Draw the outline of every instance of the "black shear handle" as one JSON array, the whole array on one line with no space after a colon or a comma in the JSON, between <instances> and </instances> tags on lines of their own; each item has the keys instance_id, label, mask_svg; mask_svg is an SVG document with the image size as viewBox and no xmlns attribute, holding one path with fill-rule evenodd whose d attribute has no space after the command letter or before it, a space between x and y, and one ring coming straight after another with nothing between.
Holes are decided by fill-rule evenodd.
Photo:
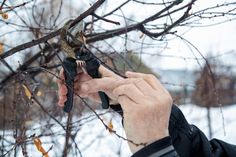
<instances>
[{"instance_id":1,"label":"black shear handle","mask_svg":"<svg viewBox=\"0 0 236 157\"><path fill-rule=\"evenodd\" d=\"M98 60L94 58L91 59L87 61L86 62L86 70L89 75L93 78L100 78L101 76L99 72L99 68L100 64ZM100 97L102 104L102 108L104 109L108 109L109 107L109 98L104 92L100 91L98 93Z\"/></svg>"},{"instance_id":2,"label":"black shear handle","mask_svg":"<svg viewBox=\"0 0 236 157\"><path fill-rule=\"evenodd\" d=\"M67 94L67 100L64 105L64 108L63 108L65 112L70 112L72 110L73 104L74 87L74 79L77 73L77 67L76 60L73 58L69 57L65 59L64 58L63 64L65 80L66 86L68 91Z\"/></svg>"}]
</instances>

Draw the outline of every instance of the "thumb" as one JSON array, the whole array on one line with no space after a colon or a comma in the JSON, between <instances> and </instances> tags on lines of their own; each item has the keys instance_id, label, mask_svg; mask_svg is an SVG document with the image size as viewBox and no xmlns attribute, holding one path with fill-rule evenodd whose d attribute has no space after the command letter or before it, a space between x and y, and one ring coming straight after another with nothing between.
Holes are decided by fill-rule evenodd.
<instances>
[{"instance_id":1,"label":"thumb","mask_svg":"<svg viewBox=\"0 0 236 157\"><path fill-rule=\"evenodd\" d=\"M105 92L105 91L113 89L117 81L117 79L113 77L103 77L101 78L93 79L83 82L81 82L80 87L80 92L83 93L88 94L93 93L97 93L95 92L101 91Z\"/></svg>"},{"instance_id":2,"label":"thumb","mask_svg":"<svg viewBox=\"0 0 236 157\"><path fill-rule=\"evenodd\" d=\"M99 73L100 73L102 77L109 77L120 78L120 76L116 74L112 71L102 65L100 65L98 71L99 69Z\"/></svg>"}]
</instances>

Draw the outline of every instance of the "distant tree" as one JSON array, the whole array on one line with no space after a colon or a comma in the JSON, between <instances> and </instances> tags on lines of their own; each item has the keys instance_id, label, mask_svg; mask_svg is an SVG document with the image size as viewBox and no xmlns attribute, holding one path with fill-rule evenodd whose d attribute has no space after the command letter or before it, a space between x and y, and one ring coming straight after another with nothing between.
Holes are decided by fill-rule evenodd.
<instances>
[{"instance_id":1,"label":"distant tree","mask_svg":"<svg viewBox=\"0 0 236 157\"><path fill-rule=\"evenodd\" d=\"M199 75L199 77L196 81L196 87L192 94L192 101L197 105L204 107L220 107L223 105L233 105L236 101L235 97L232 95L235 95L236 91L234 84L235 84L235 74L231 72L230 68L231 67L227 66L220 65L219 61L218 64L214 63L211 63L205 64L202 70L198 75Z\"/></svg>"},{"instance_id":2,"label":"distant tree","mask_svg":"<svg viewBox=\"0 0 236 157\"><path fill-rule=\"evenodd\" d=\"M219 64L206 62L206 63L203 68L200 72L199 77L196 81L196 87L192 94L192 99L193 103L199 106L204 107L207 109L207 116L209 132L209 137L211 138L213 134L212 132L210 108L213 107L221 107L224 105L233 105L236 101L235 97L231 95L236 95L236 90L233 84L235 81L235 74L233 77L231 73L229 73L229 67L219 66Z\"/></svg>"}]
</instances>

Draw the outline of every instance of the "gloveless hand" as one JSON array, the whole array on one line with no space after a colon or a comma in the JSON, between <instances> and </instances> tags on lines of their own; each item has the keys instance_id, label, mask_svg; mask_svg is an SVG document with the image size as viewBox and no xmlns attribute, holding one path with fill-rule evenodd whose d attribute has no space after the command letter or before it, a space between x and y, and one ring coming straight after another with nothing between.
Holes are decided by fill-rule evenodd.
<instances>
[{"instance_id":1,"label":"gloveless hand","mask_svg":"<svg viewBox=\"0 0 236 157\"><path fill-rule=\"evenodd\" d=\"M113 90L113 93L122 107L124 115L124 127L126 134L127 138L133 142L128 142L132 152L135 152L145 146L140 144L143 143L149 144L153 142L169 135L168 130L169 119L172 103L172 98L168 92L161 84L155 76L148 74L129 72L125 75L129 78L118 81L119 82Z\"/></svg>"},{"instance_id":2,"label":"gloveless hand","mask_svg":"<svg viewBox=\"0 0 236 157\"><path fill-rule=\"evenodd\" d=\"M108 95L110 99L110 103L114 104L118 103L117 102L112 93L111 89L108 85L113 83L122 78L111 71L102 66L99 67L99 72L101 73L103 80L104 81L99 84L98 85L96 79L94 79L90 77L87 73L83 71L82 71L79 67L77 71L79 71L74 81L74 91L76 95L80 95L80 97L84 98L88 98L96 102L101 102L100 98L98 94L98 91L103 91ZM64 71L62 68L58 77L62 78L57 80L58 90L58 105L62 107L63 107L67 99L67 95L66 97L68 91L66 86L65 83ZM99 89L102 87L102 90Z\"/></svg>"},{"instance_id":3,"label":"gloveless hand","mask_svg":"<svg viewBox=\"0 0 236 157\"><path fill-rule=\"evenodd\" d=\"M167 91L161 84L155 76L148 74L129 72L126 73L127 79L122 78L103 67L99 69L99 70L103 77L98 79L93 79L84 74L79 75L79 81L76 81L76 90L79 95L83 97L89 97L94 99L92 100L99 100L97 93L98 91L102 91L109 95L112 100L119 102L123 110L124 116L124 127L126 134L128 140L130 140L129 145L133 153L145 146L140 143L149 144L157 140L169 135L168 130L169 119L172 102L172 99L170 95ZM64 95L66 92L62 93L65 90L59 87L59 91L60 95Z\"/></svg>"}]
</instances>

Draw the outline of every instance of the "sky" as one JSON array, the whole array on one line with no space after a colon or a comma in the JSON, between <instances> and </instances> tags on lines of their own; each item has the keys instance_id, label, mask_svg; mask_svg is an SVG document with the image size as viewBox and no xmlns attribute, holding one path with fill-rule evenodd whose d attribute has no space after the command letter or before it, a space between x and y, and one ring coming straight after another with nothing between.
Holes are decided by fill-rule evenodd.
<instances>
[{"instance_id":1,"label":"sky","mask_svg":"<svg viewBox=\"0 0 236 157\"><path fill-rule=\"evenodd\" d=\"M225 56L228 60L226 62L223 60L225 64L230 63L236 65L234 61L236 57L236 53L228 53L236 49L236 43L235 45L236 37L236 21L232 21L234 22L230 22L214 26L209 27L205 27L193 28L190 30L185 34L182 36L185 38L198 48L201 53L206 57L211 54L212 55L219 55L227 53L229 54L228 55L229 57ZM179 58L179 59L175 57L174 58L166 57L161 60L161 67L163 68L167 67L170 69L195 69L198 65L196 61L197 60L193 60L189 59L185 60L183 58ZM165 53L166 55L184 57L189 57L193 58L194 57L191 51L186 45L186 44L179 40L169 41L169 48ZM196 52L195 52L196 56L201 56ZM230 57L232 56L235 56L235 58Z\"/></svg>"},{"instance_id":2,"label":"sky","mask_svg":"<svg viewBox=\"0 0 236 157\"><path fill-rule=\"evenodd\" d=\"M179 27L176 29L172 29L178 31L178 34L188 41L198 49L198 51L184 41L172 36L166 36L170 39L166 48L160 54L163 56L158 56L156 57L148 55L143 57L143 61L147 63L151 67L154 69L182 69L191 70L199 68L199 64L194 57L202 58L199 52L203 54L206 57L227 54L219 58L225 64L233 64L235 67L234 56L236 59L236 52L230 53L229 52L235 51L236 47L235 45L236 37L236 21L232 21L224 23L207 27ZM139 4L131 3L130 6L128 2L128 5L122 10L115 13L125 15L128 17L131 15L132 19L139 21L143 19L149 15L153 15L157 11L158 7L156 6L144 6ZM226 2L234 2L231 0L199 0L193 5L192 12L205 8ZM215 19L207 19L199 21L196 25L201 26L216 23L223 20L228 19L228 16L223 18ZM103 7L105 8L99 13L107 12L111 8L119 5L122 2L110 0ZM142 41L142 39L136 38L142 33L136 33L134 40ZM117 20L122 23L127 22L121 18ZM144 41L149 42L153 42L149 39L145 37ZM147 50L150 54L150 51L154 51L153 53L157 53L154 49ZM200 59L201 66L204 62L204 60ZM128 47L128 48L132 48L132 44ZM113 15L109 18L113 19ZM150 0L145 2L151 2ZM186 3L189 1L183 1ZM215 11L221 11L220 9ZM113 25L110 27L114 27ZM122 49L123 47L119 48Z\"/></svg>"},{"instance_id":3,"label":"sky","mask_svg":"<svg viewBox=\"0 0 236 157\"><path fill-rule=\"evenodd\" d=\"M235 45L236 37L236 21L232 21L228 22L206 27L180 28L176 30L183 32L182 37L187 40L197 48L205 57L226 54L219 58L223 64L227 64L236 66L235 60L236 56L236 52L231 52L236 50L236 43ZM190 48L184 41L177 39L168 41L168 47L163 54L166 56L161 59L159 63L151 65L153 68L164 69L182 69L191 70L199 68L198 62L194 59L187 59L192 58L195 56L202 58L200 54L192 47ZM211 1L209 0L200 0L194 5L193 10L196 10L200 8L206 8L210 6L214 6L218 3L219 4L228 1L222 0ZM202 20L199 24L204 26L211 23L215 23L218 21L215 19L208 19ZM150 56L148 60L153 59ZM199 62L204 61L203 59Z\"/></svg>"},{"instance_id":4,"label":"sky","mask_svg":"<svg viewBox=\"0 0 236 157\"><path fill-rule=\"evenodd\" d=\"M202 58L199 52L203 54L204 57L221 55L224 54L228 54L220 58L223 64L231 64L236 66L235 61L236 56L236 52L232 53L228 53L236 50L236 43L235 45L236 37L236 21L232 21L224 23L207 27L184 28L176 29L185 33L181 36L192 44L198 49L197 51L192 47L187 45L184 41L177 39L168 41L168 47L163 54L166 56L172 56L170 57L163 57L160 61L156 67L159 69L182 69L191 70L199 68L198 62L194 59L185 59L188 58L192 58L197 57ZM199 0L193 7L200 8L206 8L209 6L215 6L218 2L222 4L223 0L213 1L205 0L203 1ZM201 21L201 25L206 25L210 23L214 23L218 21L213 19L214 20L205 20ZM172 57L176 55L178 57ZM199 62L204 61L203 59ZM224 60L227 59L227 61ZM154 67L155 69L155 64Z\"/></svg>"},{"instance_id":5,"label":"sky","mask_svg":"<svg viewBox=\"0 0 236 157\"><path fill-rule=\"evenodd\" d=\"M223 24L207 27L196 27L192 28L188 27L179 27L177 30L181 36L188 40L191 43L205 56L208 56L210 52L212 56L213 55L218 55L222 54L227 53L236 49L235 43L236 39L236 21L232 21ZM194 59L185 59L188 58L194 58L194 54L195 56L200 57L199 53L192 47L191 48L185 43L181 40L171 36L169 41L166 49L164 49L160 56L155 57L143 55L144 61L151 67L155 69L184 69L189 70L199 68L198 62ZM158 6L146 6L132 2L131 2L121 10L115 12L116 15L109 16L109 20L110 19L120 22L122 26L118 26L104 22L100 26L105 28L112 29L121 27L125 25L127 21L120 16L125 15L123 16L130 17L138 21L142 20L149 15L152 15L157 12ZM89 6L95 2L95 0L84 0L80 1L72 0L71 4L73 4L74 9L70 11L69 17L65 18L64 14L62 19L58 20L60 25L64 23L67 18L77 17L81 13L86 10ZM119 5L124 2L124 0L120 1L114 0L109 0L104 3L96 12L97 14L102 15L108 12ZM227 2L230 0L198 0L193 7L193 11L211 6L214 6L219 3ZM132 32L133 37L129 37L140 42L144 41L148 43L153 42L145 36L145 40L137 38L142 34L139 32ZM233 57L236 57L236 52L229 54L229 58L225 55L227 61L224 61L225 64L230 63L236 66L234 60L233 62ZM120 42L114 47L117 51L121 51L125 50L124 45L124 40L120 38ZM202 25L217 22L213 20L204 20L200 21ZM12 40L14 41L8 42L12 45L16 44L18 45L25 41L17 40L18 41ZM133 49L137 48L137 43L136 45L131 43L128 47L128 49ZM15 21L13 14L9 14L9 21ZM156 50L148 49L147 51L152 53L156 53ZM2 40L7 40L11 38L11 34L5 38L6 39L2 38ZM12 57L5 59L11 64ZM64 12L68 13L67 9L61 11ZM107 43L103 43L104 48ZM23 53L18 53L19 56ZM150 0L145 2L151 2ZM189 1L183 1L186 3ZM113 43L109 43L112 45Z\"/></svg>"}]
</instances>

